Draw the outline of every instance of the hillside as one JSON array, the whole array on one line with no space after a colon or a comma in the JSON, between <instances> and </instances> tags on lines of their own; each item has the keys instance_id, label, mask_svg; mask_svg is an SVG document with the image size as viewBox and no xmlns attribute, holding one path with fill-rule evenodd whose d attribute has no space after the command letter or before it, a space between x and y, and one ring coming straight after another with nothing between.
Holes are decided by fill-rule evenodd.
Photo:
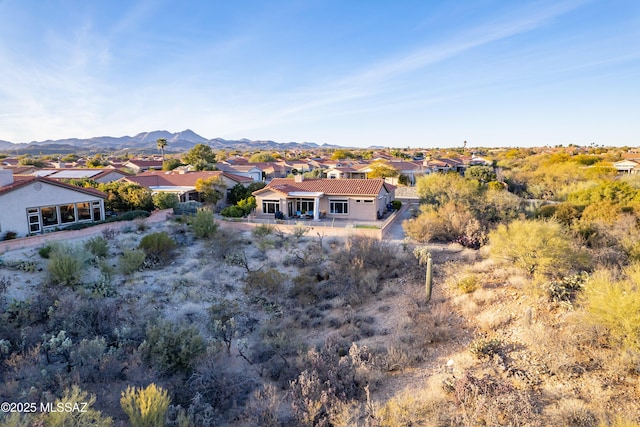
<instances>
[{"instance_id":1,"label":"hillside","mask_svg":"<svg viewBox=\"0 0 640 427\"><path fill-rule=\"evenodd\" d=\"M266 140L254 141L246 139L236 140L226 140L221 138L207 139L197 134L188 128L183 131L174 133L163 130L140 133L134 136L125 136L119 137L103 136L84 139L74 138L55 140L36 141L16 144L6 141L0 141L0 151L12 154L34 154L116 152L145 153L157 153L157 147L156 143L159 138L167 139L168 144L166 148L166 152L181 152L192 148L197 144L206 144L218 149L243 150L273 150L317 148L318 144L307 142L302 143L292 142L282 143Z\"/></svg>"}]
</instances>

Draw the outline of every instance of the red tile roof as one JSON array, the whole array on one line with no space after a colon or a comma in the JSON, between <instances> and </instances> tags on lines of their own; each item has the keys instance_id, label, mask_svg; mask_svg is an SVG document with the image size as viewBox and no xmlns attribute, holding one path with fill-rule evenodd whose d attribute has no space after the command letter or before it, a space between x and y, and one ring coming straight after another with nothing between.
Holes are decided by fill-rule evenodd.
<instances>
[{"instance_id":1,"label":"red tile roof","mask_svg":"<svg viewBox=\"0 0 640 427\"><path fill-rule=\"evenodd\" d=\"M14 182L11 184L6 186L0 187L0 195L10 192L34 182L40 182L72 190L103 198L108 198L107 194L96 189L90 188L80 187L54 180L42 177L30 176L24 176L14 175Z\"/></svg>"},{"instance_id":2,"label":"red tile roof","mask_svg":"<svg viewBox=\"0 0 640 427\"><path fill-rule=\"evenodd\" d=\"M248 183L253 182L252 178L237 175L221 171L198 171L181 173L173 171L149 171L130 177L124 178L129 181L136 183L145 187L172 186L182 187L185 186L195 186L196 181L201 178L206 179L212 177L219 177L223 176L233 181L240 183Z\"/></svg>"},{"instance_id":3,"label":"red tile roof","mask_svg":"<svg viewBox=\"0 0 640 427\"><path fill-rule=\"evenodd\" d=\"M253 193L255 194L269 190L274 190L286 194L293 192L322 192L328 195L348 195L375 196L379 194L383 188L387 191L391 191L396 188L381 179L344 179L340 180L332 179L306 179L301 182L295 182L295 179L289 178L275 178L264 188Z\"/></svg>"}]
</instances>

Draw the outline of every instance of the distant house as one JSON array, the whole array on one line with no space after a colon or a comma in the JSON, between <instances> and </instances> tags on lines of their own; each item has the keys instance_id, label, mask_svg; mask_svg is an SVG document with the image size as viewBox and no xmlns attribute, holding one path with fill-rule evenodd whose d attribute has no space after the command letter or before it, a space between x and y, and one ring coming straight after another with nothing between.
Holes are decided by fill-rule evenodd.
<instances>
[{"instance_id":1,"label":"distant house","mask_svg":"<svg viewBox=\"0 0 640 427\"><path fill-rule=\"evenodd\" d=\"M216 167L221 170L235 175L248 177L257 182L261 182L263 179L263 171L259 168L254 165L250 164L239 164L237 165L233 164L217 163Z\"/></svg>"},{"instance_id":2,"label":"distant house","mask_svg":"<svg viewBox=\"0 0 640 427\"><path fill-rule=\"evenodd\" d=\"M147 160L133 159L124 163L124 167L132 170L134 174L138 174L150 170L161 170L163 166L162 160Z\"/></svg>"},{"instance_id":3,"label":"distant house","mask_svg":"<svg viewBox=\"0 0 640 427\"><path fill-rule=\"evenodd\" d=\"M613 167L617 170L617 171L621 173L634 174L640 172L640 159L625 159L614 163Z\"/></svg>"},{"instance_id":4,"label":"distant house","mask_svg":"<svg viewBox=\"0 0 640 427\"><path fill-rule=\"evenodd\" d=\"M294 218L300 217L318 219L322 217L355 220L375 220L381 216L395 197L395 187L380 179L304 179L300 174L294 178L274 179L264 188L253 193L256 199L256 216L261 217L269 217L273 218L276 212L281 212L285 217Z\"/></svg>"},{"instance_id":5,"label":"distant house","mask_svg":"<svg viewBox=\"0 0 640 427\"><path fill-rule=\"evenodd\" d=\"M130 175L127 173L117 169L107 168L67 168L65 169L41 169L33 172L34 175L51 179L59 180L74 179L90 179L99 183L106 183L115 181Z\"/></svg>"},{"instance_id":6,"label":"distant house","mask_svg":"<svg viewBox=\"0 0 640 427\"><path fill-rule=\"evenodd\" d=\"M181 202L193 200L197 201L201 201L200 195L195 189L195 184L198 179L205 179L213 177L220 177L227 187L227 194L236 184L241 184L247 186L253 182L252 178L237 175L221 171L196 171L190 172L182 170L178 171L150 171L123 179L126 181L141 185L149 189L154 193L165 192L177 194Z\"/></svg>"},{"instance_id":7,"label":"distant house","mask_svg":"<svg viewBox=\"0 0 640 427\"><path fill-rule=\"evenodd\" d=\"M339 166L335 166L327 169L325 173L328 179L366 179L366 172L357 169L353 167L347 166L337 167Z\"/></svg>"},{"instance_id":8,"label":"distant house","mask_svg":"<svg viewBox=\"0 0 640 427\"><path fill-rule=\"evenodd\" d=\"M19 236L23 236L61 229L77 223L87 223L104 220L104 201L106 194L91 188L82 188L46 178L34 176L13 176L10 170L0 169L0 232L15 231Z\"/></svg>"}]
</instances>

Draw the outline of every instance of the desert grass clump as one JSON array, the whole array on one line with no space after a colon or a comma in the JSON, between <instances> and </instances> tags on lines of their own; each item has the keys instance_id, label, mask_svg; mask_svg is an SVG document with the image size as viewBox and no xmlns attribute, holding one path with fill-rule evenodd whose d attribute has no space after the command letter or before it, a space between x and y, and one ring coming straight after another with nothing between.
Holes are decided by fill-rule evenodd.
<instances>
[{"instance_id":1,"label":"desert grass clump","mask_svg":"<svg viewBox=\"0 0 640 427\"><path fill-rule=\"evenodd\" d=\"M137 271L141 269L144 263L146 255L143 250L137 249L125 249L121 255L118 260L118 268L121 273L127 276L132 274Z\"/></svg>"},{"instance_id":2,"label":"desert grass clump","mask_svg":"<svg viewBox=\"0 0 640 427\"><path fill-rule=\"evenodd\" d=\"M451 425L450 414L454 412L456 408L450 408L451 404L447 402L447 398L442 391L432 387L418 390L412 390L406 389L395 395L375 411L374 417L380 427L419 426L428 426Z\"/></svg>"},{"instance_id":3,"label":"desert grass clump","mask_svg":"<svg viewBox=\"0 0 640 427\"><path fill-rule=\"evenodd\" d=\"M49 275L51 281L56 284L62 284L68 286L79 284L82 280L82 275L85 266L85 262L84 252L75 246L64 244L56 244L51 251L47 268Z\"/></svg>"},{"instance_id":4,"label":"desert grass clump","mask_svg":"<svg viewBox=\"0 0 640 427\"><path fill-rule=\"evenodd\" d=\"M95 257L99 258L103 258L107 257L109 249L107 240L103 237L99 236L95 236L87 240L84 244L84 248L89 252Z\"/></svg>"},{"instance_id":5,"label":"desert grass clump","mask_svg":"<svg viewBox=\"0 0 640 427\"><path fill-rule=\"evenodd\" d=\"M495 355L500 355L502 351L503 345L502 341L498 339L494 338L491 339L487 338L480 338L471 342L469 346L469 350L476 358L481 359L491 359Z\"/></svg>"},{"instance_id":6,"label":"desert grass clump","mask_svg":"<svg viewBox=\"0 0 640 427\"><path fill-rule=\"evenodd\" d=\"M134 427L153 427L165 425L166 419L166 414L170 403L170 399L166 391L152 383L145 388L129 387L121 393L120 403L123 410L127 415L131 424L130 425Z\"/></svg>"},{"instance_id":7,"label":"desert grass clump","mask_svg":"<svg viewBox=\"0 0 640 427\"><path fill-rule=\"evenodd\" d=\"M596 427L599 425L597 416L591 408L582 400L568 398L570 399L564 399L558 402L557 406L549 411L549 419L550 425L557 425L581 427Z\"/></svg>"},{"instance_id":8,"label":"desert grass clump","mask_svg":"<svg viewBox=\"0 0 640 427\"><path fill-rule=\"evenodd\" d=\"M263 224L256 226L252 231L252 235L257 238L264 238L271 235L275 233L276 229L276 227L272 225L268 224Z\"/></svg>"}]
</instances>

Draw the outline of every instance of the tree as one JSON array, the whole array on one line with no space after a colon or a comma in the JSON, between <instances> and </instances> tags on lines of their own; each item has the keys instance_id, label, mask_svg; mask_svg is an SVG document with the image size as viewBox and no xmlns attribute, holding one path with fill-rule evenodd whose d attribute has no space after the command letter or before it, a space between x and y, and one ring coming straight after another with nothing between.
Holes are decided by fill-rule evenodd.
<instances>
[{"instance_id":1,"label":"tree","mask_svg":"<svg viewBox=\"0 0 640 427\"><path fill-rule=\"evenodd\" d=\"M564 230L561 224L555 221L533 220L516 220L507 225L501 224L489 234L491 257L501 263L524 269L527 273L561 277L569 274L572 270L584 268L588 265L588 259L585 254L576 249L571 238Z\"/></svg>"},{"instance_id":2,"label":"tree","mask_svg":"<svg viewBox=\"0 0 640 427\"><path fill-rule=\"evenodd\" d=\"M163 162L163 165L162 170L165 171L170 171L178 167L183 165L183 164L179 159L171 158Z\"/></svg>"},{"instance_id":3,"label":"tree","mask_svg":"<svg viewBox=\"0 0 640 427\"><path fill-rule=\"evenodd\" d=\"M102 183L97 186L99 190L107 193L108 197L106 203L107 208L118 212L134 210L145 210L149 211L153 210L153 202L150 190L137 184L130 183L125 181L116 181L108 183Z\"/></svg>"},{"instance_id":4,"label":"tree","mask_svg":"<svg viewBox=\"0 0 640 427\"><path fill-rule=\"evenodd\" d=\"M252 163L273 162L275 160L274 156L269 153L261 152L260 153L256 153L252 155L249 159L249 162Z\"/></svg>"},{"instance_id":5,"label":"tree","mask_svg":"<svg viewBox=\"0 0 640 427\"><path fill-rule=\"evenodd\" d=\"M164 138L159 138L157 141L157 146L161 151L163 165L164 164L165 156L164 158L165 150L164 152L166 145L167 147L167 140Z\"/></svg>"},{"instance_id":6,"label":"tree","mask_svg":"<svg viewBox=\"0 0 640 427\"><path fill-rule=\"evenodd\" d=\"M183 158L183 161L194 166L198 165L207 164L213 164L216 160L216 156L211 147L207 145L203 144L197 144L185 154Z\"/></svg>"},{"instance_id":7,"label":"tree","mask_svg":"<svg viewBox=\"0 0 640 427\"><path fill-rule=\"evenodd\" d=\"M389 164L383 161L377 161L370 164L370 172L366 173L368 178L381 178L383 179L389 177L395 177L399 175L399 171Z\"/></svg>"},{"instance_id":8,"label":"tree","mask_svg":"<svg viewBox=\"0 0 640 427\"><path fill-rule=\"evenodd\" d=\"M332 160L338 160L350 158L356 158L356 157L353 152L346 150L342 149L338 149L333 152L333 153L331 157Z\"/></svg>"},{"instance_id":9,"label":"tree","mask_svg":"<svg viewBox=\"0 0 640 427\"><path fill-rule=\"evenodd\" d=\"M179 201L179 197L174 193L162 192L158 192L152 196L154 206L159 209L165 209L174 208L178 205Z\"/></svg>"},{"instance_id":10,"label":"tree","mask_svg":"<svg viewBox=\"0 0 640 427\"><path fill-rule=\"evenodd\" d=\"M489 166L475 165L469 167L465 172L465 178L469 179L473 179L483 183L487 183L496 179L496 175L494 171L493 167Z\"/></svg>"},{"instance_id":11,"label":"tree","mask_svg":"<svg viewBox=\"0 0 640 427\"><path fill-rule=\"evenodd\" d=\"M195 185L195 189L201 194L205 202L211 203L215 205L224 198L226 190L226 185L220 177L214 176L209 178L200 178L196 181Z\"/></svg>"}]
</instances>

